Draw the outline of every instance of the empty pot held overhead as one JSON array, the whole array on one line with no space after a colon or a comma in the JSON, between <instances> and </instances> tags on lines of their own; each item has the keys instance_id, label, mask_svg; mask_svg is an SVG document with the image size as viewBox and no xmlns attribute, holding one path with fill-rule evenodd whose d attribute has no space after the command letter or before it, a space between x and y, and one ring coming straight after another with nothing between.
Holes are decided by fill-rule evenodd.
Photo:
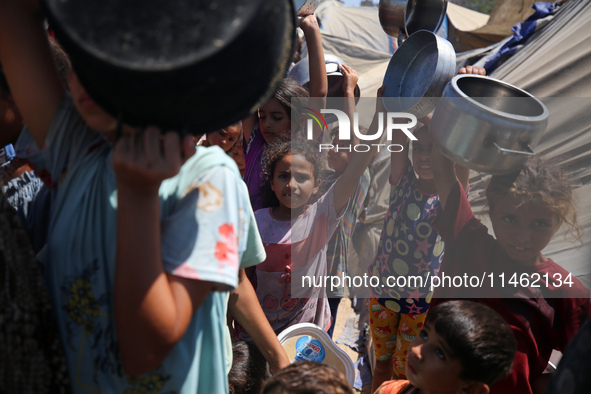
<instances>
[{"instance_id":1,"label":"empty pot held overhead","mask_svg":"<svg viewBox=\"0 0 591 394\"><path fill-rule=\"evenodd\" d=\"M399 37L401 32L404 36L408 36L420 30L427 30L435 33L440 27L446 14L447 4L447 0L380 0L379 5L379 17L380 23L384 31L390 36Z\"/></svg>"},{"instance_id":2,"label":"empty pot held overhead","mask_svg":"<svg viewBox=\"0 0 591 394\"><path fill-rule=\"evenodd\" d=\"M456 66L456 56L452 45L446 40L429 31L422 30L412 34L407 40L406 39L393 55L387 68L383 82L385 89L383 95L383 102L386 109L390 112L406 112L414 114L418 119L427 115L435 108L438 99L441 95L445 86L454 75Z\"/></svg>"},{"instance_id":3,"label":"empty pot held overhead","mask_svg":"<svg viewBox=\"0 0 591 394\"><path fill-rule=\"evenodd\" d=\"M293 54L295 35L295 12L292 0L228 0L221 3L202 0L146 0L142 2L111 0L88 0L82 1L44 0L44 7L51 26L58 39L70 56L73 66L83 85L100 106L126 123L136 126L156 125L164 129L186 130L196 133L219 129L246 117L270 97L285 74Z\"/></svg>"},{"instance_id":4,"label":"empty pot held overhead","mask_svg":"<svg viewBox=\"0 0 591 394\"><path fill-rule=\"evenodd\" d=\"M465 74L455 76L445 89L443 97L437 106L430 125L431 133L434 142L446 157L466 167L482 172L498 175L510 173L518 169L534 154L533 148L537 145L547 125L549 111L541 101L527 92L505 82L478 75Z\"/></svg>"}]
</instances>

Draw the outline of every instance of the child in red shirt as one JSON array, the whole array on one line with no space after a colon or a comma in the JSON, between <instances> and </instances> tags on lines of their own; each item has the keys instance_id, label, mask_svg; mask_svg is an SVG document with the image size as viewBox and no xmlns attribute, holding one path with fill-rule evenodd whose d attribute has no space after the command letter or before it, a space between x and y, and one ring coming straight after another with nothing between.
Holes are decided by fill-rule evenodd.
<instances>
[{"instance_id":1,"label":"child in red shirt","mask_svg":"<svg viewBox=\"0 0 591 394\"><path fill-rule=\"evenodd\" d=\"M530 160L519 170L509 175L493 176L486 192L492 225L496 238L488 234L488 230L474 215L461 185L457 181L452 167L435 148L432 157L436 184L443 210L433 224L446 243L446 253L441 266L440 277L470 277L487 278L479 288L440 287L436 289L432 306L447 298L469 298L491 307L501 315L510 326L517 341L518 348L512 373L498 384L492 392L534 393L543 391L547 377L543 375L553 349L564 351L567 344L590 313L589 291L567 271L541 253L561 226L566 223L576 238L580 239L570 183L559 167L535 158ZM514 277L518 279L518 287L508 282ZM522 283L519 278L527 278Z\"/></svg>"}]
</instances>

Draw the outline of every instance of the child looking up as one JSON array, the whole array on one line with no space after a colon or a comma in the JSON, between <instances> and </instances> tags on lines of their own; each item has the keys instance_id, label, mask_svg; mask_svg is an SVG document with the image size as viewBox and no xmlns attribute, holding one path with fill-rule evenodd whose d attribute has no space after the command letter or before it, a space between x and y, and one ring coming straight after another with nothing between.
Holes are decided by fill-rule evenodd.
<instances>
[{"instance_id":1,"label":"child looking up","mask_svg":"<svg viewBox=\"0 0 591 394\"><path fill-rule=\"evenodd\" d=\"M486 394L495 383L510 372L516 349L516 343L510 328L500 315L490 308L471 301L449 301L432 308L428 313L425 323L418 336L414 338L409 348L406 369L407 380L388 381L380 386L375 394L410 394L461 393Z\"/></svg>"},{"instance_id":2,"label":"child looking up","mask_svg":"<svg viewBox=\"0 0 591 394\"><path fill-rule=\"evenodd\" d=\"M446 251L439 275L455 276L491 274L498 279L501 274L506 278L525 275L533 281L538 278L536 285L531 287L496 283L492 285L488 282L475 293L455 288L435 290L434 305L446 298L485 297L473 300L489 306L499 313L511 327L518 345L515 361L511 374L493 388L493 392L533 393L543 391L545 381L549 376L543 375L553 349L563 350L590 313L589 293L575 277L541 253L564 223L579 238L571 186L569 180L558 166L537 158L529 159L522 168L511 174L493 176L486 190L490 217L495 237L490 235L487 228L474 216L462 185L456 179L454 168L438 149L434 149L432 159L436 185L442 207L434 225L446 243Z\"/></svg>"}]
</instances>

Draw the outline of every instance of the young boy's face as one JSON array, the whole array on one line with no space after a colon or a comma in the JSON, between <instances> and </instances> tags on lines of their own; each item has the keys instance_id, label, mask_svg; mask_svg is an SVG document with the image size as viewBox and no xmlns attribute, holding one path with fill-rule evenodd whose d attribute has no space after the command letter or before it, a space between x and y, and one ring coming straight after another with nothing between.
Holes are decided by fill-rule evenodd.
<instances>
[{"instance_id":1,"label":"young boy's face","mask_svg":"<svg viewBox=\"0 0 591 394\"><path fill-rule=\"evenodd\" d=\"M350 160L351 156L351 152L344 149L349 149L351 145L350 140L349 142L340 140L337 133L333 140L333 144L334 148L329 151L327 156L328 166L334 171L336 176L340 176L345 170Z\"/></svg>"},{"instance_id":2,"label":"young boy's face","mask_svg":"<svg viewBox=\"0 0 591 394\"><path fill-rule=\"evenodd\" d=\"M466 382L460 378L462 370L460 360L451 356L452 350L444 339L435 331L434 327L426 323L422 330L413 341L409 348L407 357L406 376L409 381L422 392L435 393L454 393L464 386Z\"/></svg>"}]
</instances>

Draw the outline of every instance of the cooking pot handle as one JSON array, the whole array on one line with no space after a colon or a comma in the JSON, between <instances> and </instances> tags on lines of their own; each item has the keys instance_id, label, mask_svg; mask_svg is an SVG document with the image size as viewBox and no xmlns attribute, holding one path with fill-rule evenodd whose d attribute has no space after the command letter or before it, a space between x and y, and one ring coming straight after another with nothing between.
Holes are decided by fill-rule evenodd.
<instances>
[{"instance_id":1,"label":"cooking pot handle","mask_svg":"<svg viewBox=\"0 0 591 394\"><path fill-rule=\"evenodd\" d=\"M493 144L498 150L500 152L503 154L519 154L531 156L535 155L535 153L531 147L527 144L528 145L525 145L529 151L526 152L522 151L506 149L501 147L495 142Z\"/></svg>"}]
</instances>

